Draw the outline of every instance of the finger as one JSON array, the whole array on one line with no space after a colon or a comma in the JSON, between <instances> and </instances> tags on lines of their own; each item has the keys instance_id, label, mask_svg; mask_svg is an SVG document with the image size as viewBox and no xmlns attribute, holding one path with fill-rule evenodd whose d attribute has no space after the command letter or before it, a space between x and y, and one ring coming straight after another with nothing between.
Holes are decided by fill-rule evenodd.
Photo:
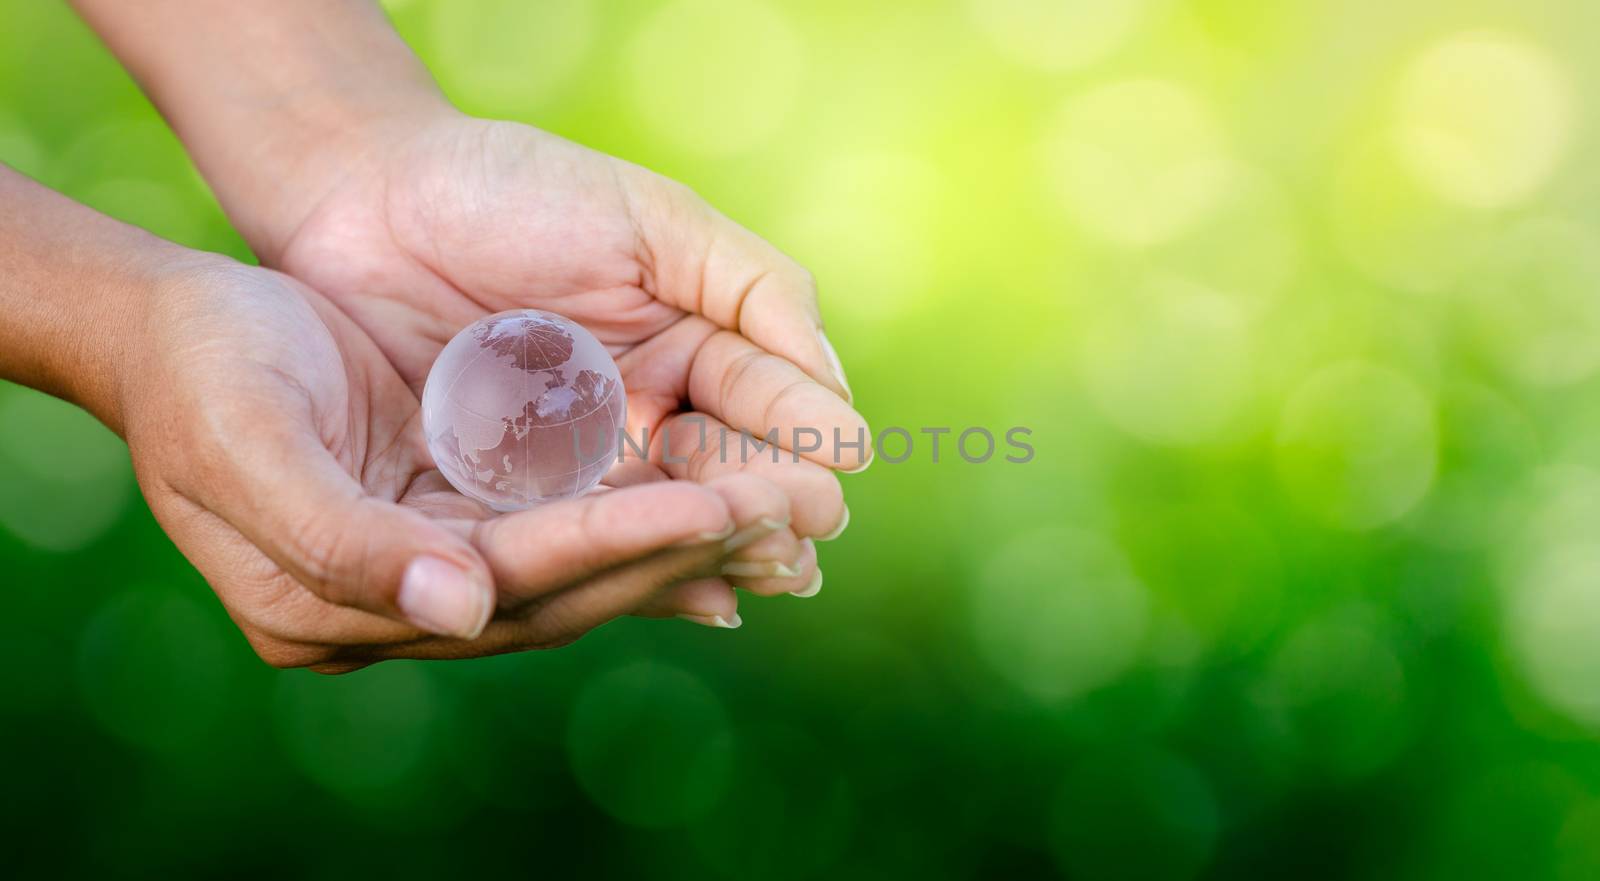
<instances>
[{"instance_id":1,"label":"finger","mask_svg":"<svg viewBox=\"0 0 1600 881\"><path fill-rule=\"evenodd\" d=\"M689 399L696 409L709 413L731 427L765 439L821 465L849 472L865 469L872 459L870 432L865 420L850 406L787 361L762 350L738 334L725 331L710 336L696 353L689 376Z\"/></svg>"},{"instance_id":2,"label":"finger","mask_svg":"<svg viewBox=\"0 0 1600 881\"><path fill-rule=\"evenodd\" d=\"M529 606L521 616L495 618L478 638L470 641L430 638L388 645L352 647L335 656L335 662L358 663L397 658L446 659L477 657L519 651L555 648L568 645L596 627L645 607L672 585L712 578L723 551L714 546L667 550L593 578L577 587L549 595Z\"/></svg>"},{"instance_id":3,"label":"finger","mask_svg":"<svg viewBox=\"0 0 1600 881\"><path fill-rule=\"evenodd\" d=\"M721 569L722 577L734 586L762 596L802 593L809 590L818 573L816 549L813 540L796 538L788 529L739 552L724 562Z\"/></svg>"},{"instance_id":4,"label":"finger","mask_svg":"<svg viewBox=\"0 0 1600 881\"><path fill-rule=\"evenodd\" d=\"M723 495L739 526L724 544L724 555L720 563L722 572L726 574L731 561L757 549L755 559L773 547L798 546L798 541L785 524L789 517L789 503L779 488L767 481L753 475L732 474L712 480L707 486ZM737 601L732 595L728 579L710 578L673 586L634 612L649 617L681 616L709 626L737 627Z\"/></svg>"},{"instance_id":5,"label":"finger","mask_svg":"<svg viewBox=\"0 0 1600 881\"><path fill-rule=\"evenodd\" d=\"M571 589L550 592L526 604L520 615L499 617L489 624L479 639L468 642L431 639L375 648L355 647L339 657L342 661L396 657L427 658L467 657L560 646L576 640L588 631L615 618L639 610L669 586L686 581L714 577L724 556L780 530L787 511L787 499L775 485L754 475L734 474L721 477L704 485L666 482L611 492L592 498L597 502L631 494L653 493L668 499L668 491L687 489L716 494L736 527L720 540L667 549L599 574ZM538 524L527 518L517 527L533 529Z\"/></svg>"},{"instance_id":6,"label":"finger","mask_svg":"<svg viewBox=\"0 0 1600 881\"><path fill-rule=\"evenodd\" d=\"M781 530L786 530L791 518L791 504L789 498L778 485L756 474L736 472L715 476L702 482L706 488L715 492L724 500L737 527L735 532L723 543L724 554L732 554Z\"/></svg>"},{"instance_id":7,"label":"finger","mask_svg":"<svg viewBox=\"0 0 1600 881\"><path fill-rule=\"evenodd\" d=\"M771 448L758 452L727 426L704 413L681 414L666 421L653 440L652 456L673 479L707 483L725 475L743 473L756 475L779 487L790 502L789 528L798 536L824 539L835 535L848 516L838 478L827 468Z\"/></svg>"},{"instance_id":8,"label":"finger","mask_svg":"<svg viewBox=\"0 0 1600 881\"><path fill-rule=\"evenodd\" d=\"M723 327L741 334L767 351L791 362L819 383L848 402L852 394L837 355L823 330L814 279L808 271L768 242L718 212L686 187L637 168L624 179L634 197L632 201L640 233L652 264L653 296L677 308L702 315Z\"/></svg>"},{"instance_id":9,"label":"finger","mask_svg":"<svg viewBox=\"0 0 1600 881\"><path fill-rule=\"evenodd\" d=\"M776 485L754 475L730 474L708 482L703 486L670 481L609 493L606 497L649 492L663 494L688 488L714 493L723 503L735 529L717 541L663 551L649 562L606 574L578 588L558 593L536 603L526 618L535 622L536 632L546 639L552 631L563 634L567 641L620 615L631 613L646 603L659 590L686 579L713 576L725 556L783 529L788 516L788 499Z\"/></svg>"},{"instance_id":10,"label":"finger","mask_svg":"<svg viewBox=\"0 0 1600 881\"><path fill-rule=\"evenodd\" d=\"M298 414L286 407L285 418L265 423L258 415L248 417L248 431L220 431L226 443L199 443L195 450L194 485L178 490L219 516L309 591L332 605L366 611L438 634L470 639L481 632L494 608L492 580L487 564L464 537L415 511L369 495L323 445L308 411ZM235 414L219 413L218 421L240 418Z\"/></svg>"},{"instance_id":11,"label":"finger","mask_svg":"<svg viewBox=\"0 0 1600 881\"><path fill-rule=\"evenodd\" d=\"M673 585L647 602L633 613L641 617L658 618L678 617L712 628L735 629L743 623L738 614L738 601L733 586L723 578L702 578Z\"/></svg>"},{"instance_id":12,"label":"finger","mask_svg":"<svg viewBox=\"0 0 1600 881\"><path fill-rule=\"evenodd\" d=\"M686 544L712 544L718 549L733 533L736 520L724 495L708 487L681 481L658 481L592 494L477 522L472 540L486 558L499 588L501 606L508 609L583 581L599 573L674 546Z\"/></svg>"},{"instance_id":13,"label":"finger","mask_svg":"<svg viewBox=\"0 0 1600 881\"><path fill-rule=\"evenodd\" d=\"M821 463L847 471L860 471L872 458L870 432L861 416L781 359L765 355L738 335L723 331L702 317L690 315L621 356L617 362L629 392L629 434L635 438L645 431L656 432L663 421L680 410L682 400L689 397L701 409L750 432L753 438L770 439L789 450L804 448L808 456ZM780 406L772 404L774 396L787 398ZM623 448L631 454L639 442Z\"/></svg>"}]
</instances>

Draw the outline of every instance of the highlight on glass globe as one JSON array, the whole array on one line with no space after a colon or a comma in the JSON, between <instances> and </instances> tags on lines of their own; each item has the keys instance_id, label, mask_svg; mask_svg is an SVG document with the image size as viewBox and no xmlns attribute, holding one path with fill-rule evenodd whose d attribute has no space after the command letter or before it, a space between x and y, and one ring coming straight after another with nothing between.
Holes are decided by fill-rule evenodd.
<instances>
[{"instance_id":1,"label":"highlight on glass globe","mask_svg":"<svg viewBox=\"0 0 1600 881\"><path fill-rule=\"evenodd\" d=\"M442 350L429 373L422 398L422 421L428 448L443 476L459 491L501 513L582 494L598 483L614 461L625 421L626 398L618 367L600 342L580 324L552 312L522 308L488 316L464 328Z\"/></svg>"}]
</instances>

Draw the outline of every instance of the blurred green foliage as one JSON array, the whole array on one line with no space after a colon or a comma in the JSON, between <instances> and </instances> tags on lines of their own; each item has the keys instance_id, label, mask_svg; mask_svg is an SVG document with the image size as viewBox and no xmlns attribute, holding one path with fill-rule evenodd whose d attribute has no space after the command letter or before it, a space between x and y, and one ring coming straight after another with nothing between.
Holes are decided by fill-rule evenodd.
<instances>
[{"instance_id":1,"label":"blurred green foliage","mask_svg":"<svg viewBox=\"0 0 1600 881\"><path fill-rule=\"evenodd\" d=\"M862 407L877 426L1031 427L1035 461L971 465L919 434L911 461L846 478L853 526L822 552L827 587L816 599L745 600L742 631L625 619L561 651L442 665L389 663L340 679L265 668L139 502L121 445L80 413L17 388L0 389L0 723L12 869L50 877L110 867L173 874L347 877L359 873L769 878L990 877L1152 878L1317 877L1587 879L1600 870L1600 443L1600 184L1595 123L1600 120L1600 6L1580 0L1191 0L903 2L394 0L395 22L466 110L528 121L679 178L813 267ZM175 140L121 70L59 2L0 0L0 159L93 206L187 244L249 258Z\"/></svg>"}]
</instances>

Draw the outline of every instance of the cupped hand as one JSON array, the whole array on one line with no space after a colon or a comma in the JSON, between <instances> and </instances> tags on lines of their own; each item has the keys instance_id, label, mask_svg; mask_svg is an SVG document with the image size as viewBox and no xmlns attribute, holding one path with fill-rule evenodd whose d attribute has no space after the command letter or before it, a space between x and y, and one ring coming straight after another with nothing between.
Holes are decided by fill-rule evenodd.
<instances>
[{"instance_id":1,"label":"cupped hand","mask_svg":"<svg viewBox=\"0 0 1600 881\"><path fill-rule=\"evenodd\" d=\"M273 664L342 672L390 657L447 658L561 645L622 614L685 615L705 623L736 624L736 599L723 571L738 578L752 549L779 555L793 575L756 580L770 592L802 589L813 574L816 556L804 544L785 541L791 504L777 484L748 474L727 475L702 484L674 480L612 490L498 517L452 490L433 467L420 432L418 396L369 335L317 292L277 272L199 256L168 271L132 321L137 366L122 383L122 417L140 485L162 526L211 584L261 657Z\"/></svg>"},{"instance_id":2,"label":"cupped hand","mask_svg":"<svg viewBox=\"0 0 1600 881\"><path fill-rule=\"evenodd\" d=\"M616 357L628 391L630 434L651 433L650 462L631 462L606 478L612 485L673 478L705 482L736 474L756 474L780 486L791 500L791 530L760 549L768 557L800 547L802 537L832 537L848 517L834 470L857 470L871 460L866 423L852 407L844 373L822 329L813 281L806 271L762 239L713 210L685 187L633 165L521 124L478 120L447 112L406 120L331 163L303 212L286 216L275 228L243 223L262 259L325 293L366 331L413 392L419 392L437 352L460 328L487 314L518 307L543 307L588 326ZM762 439L774 431L787 450L821 444L801 456L741 455L740 430Z\"/></svg>"}]
</instances>

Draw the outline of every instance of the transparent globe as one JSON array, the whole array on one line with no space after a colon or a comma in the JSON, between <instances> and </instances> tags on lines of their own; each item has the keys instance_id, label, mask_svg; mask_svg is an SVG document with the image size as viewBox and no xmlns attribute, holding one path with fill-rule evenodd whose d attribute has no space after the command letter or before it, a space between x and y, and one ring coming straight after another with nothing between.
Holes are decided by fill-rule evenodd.
<instances>
[{"instance_id":1,"label":"transparent globe","mask_svg":"<svg viewBox=\"0 0 1600 881\"><path fill-rule=\"evenodd\" d=\"M598 483L615 459L626 412L626 400L618 367L598 340L578 324L551 312L528 309L493 314L466 327L442 350L429 373L422 398L422 423L428 447L439 470L456 490L498 511L512 511L583 493Z\"/></svg>"}]
</instances>

